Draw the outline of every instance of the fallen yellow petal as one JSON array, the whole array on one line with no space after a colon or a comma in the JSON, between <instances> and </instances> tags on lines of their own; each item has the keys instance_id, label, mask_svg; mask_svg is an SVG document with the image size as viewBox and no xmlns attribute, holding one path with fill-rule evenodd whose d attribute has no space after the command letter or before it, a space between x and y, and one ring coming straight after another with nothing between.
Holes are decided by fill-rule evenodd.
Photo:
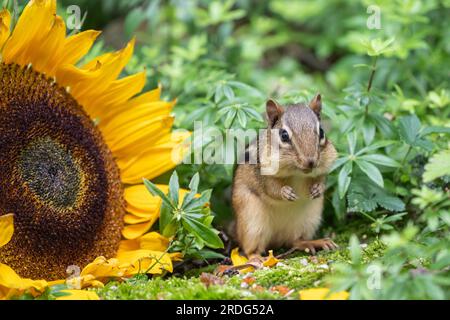
<instances>
[{"instance_id":1,"label":"fallen yellow petal","mask_svg":"<svg viewBox=\"0 0 450 320\"><path fill-rule=\"evenodd\" d=\"M306 289L299 292L300 298L302 300L347 300L349 297L349 293L345 291L333 293L330 292L330 289L326 288L313 288L311 289Z\"/></svg>"},{"instance_id":2,"label":"fallen yellow petal","mask_svg":"<svg viewBox=\"0 0 450 320\"><path fill-rule=\"evenodd\" d=\"M263 263L264 266L267 267L272 267L276 265L279 261L276 257L274 257L272 249L270 252L269 250L269 255Z\"/></svg>"},{"instance_id":3,"label":"fallen yellow petal","mask_svg":"<svg viewBox=\"0 0 450 320\"><path fill-rule=\"evenodd\" d=\"M80 290L63 290L59 292L67 294L69 295L57 298L56 300L100 300L100 299L96 293L92 291Z\"/></svg>"},{"instance_id":4,"label":"fallen yellow petal","mask_svg":"<svg viewBox=\"0 0 450 320\"><path fill-rule=\"evenodd\" d=\"M48 283L43 280L38 280L24 279L19 276L13 269L4 264L0 264L0 287L1 291L5 291L8 289L16 290L20 292L24 292L28 290L32 290L33 289L38 292L42 292L48 287Z\"/></svg>"},{"instance_id":5,"label":"fallen yellow petal","mask_svg":"<svg viewBox=\"0 0 450 320\"><path fill-rule=\"evenodd\" d=\"M239 252L239 248L232 249L231 258L233 266L240 266L245 265L248 261L249 260L245 257L240 255ZM249 267L238 271L241 273L246 273L254 271L254 269L253 267Z\"/></svg>"}]
</instances>

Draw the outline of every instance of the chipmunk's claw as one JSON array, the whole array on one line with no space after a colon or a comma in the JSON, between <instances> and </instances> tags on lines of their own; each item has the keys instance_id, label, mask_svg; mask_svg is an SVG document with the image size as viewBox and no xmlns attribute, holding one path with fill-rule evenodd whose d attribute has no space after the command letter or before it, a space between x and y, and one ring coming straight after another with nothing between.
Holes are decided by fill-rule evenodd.
<instances>
[{"instance_id":1,"label":"chipmunk's claw","mask_svg":"<svg viewBox=\"0 0 450 320\"><path fill-rule=\"evenodd\" d=\"M338 249L339 247L335 242L328 238L324 238L326 239L314 240L302 241L297 241L294 247L299 250L304 251L313 255L315 255L317 250L319 249L327 251Z\"/></svg>"},{"instance_id":2,"label":"chipmunk's claw","mask_svg":"<svg viewBox=\"0 0 450 320\"><path fill-rule=\"evenodd\" d=\"M294 201L298 200L298 196L297 195L293 189L292 187L286 186L281 189L281 194L283 199L289 201Z\"/></svg>"},{"instance_id":3,"label":"chipmunk's claw","mask_svg":"<svg viewBox=\"0 0 450 320\"><path fill-rule=\"evenodd\" d=\"M325 192L325 188L323 184L321 183L316 183L318 184L313 184L310 189L310 193L311 199L317 199L321 197L324 193Z\"/></svg>"}]
</instances>

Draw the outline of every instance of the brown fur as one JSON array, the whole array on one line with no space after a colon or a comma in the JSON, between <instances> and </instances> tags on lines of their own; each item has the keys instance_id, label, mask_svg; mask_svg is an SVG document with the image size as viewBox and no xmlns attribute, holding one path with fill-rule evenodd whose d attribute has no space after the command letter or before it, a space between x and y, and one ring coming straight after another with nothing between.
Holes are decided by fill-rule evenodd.
<instances>
[{"instance_id":1,"label":"brown fur","mask_svg":"<svg viewBox=\"0 0 450 320\"><path fill-rule=\"evenodd\" d=\"M327 240L321 241L311 241L320 225L323 207L326 176L337 156L336 150L329 140L319 141L319 131L321 104L320 94L308 106L302 105L294 105L287 108L280 107L273 99L267 103L267 112L269 128L278 130L283 129L287 131L291 139L291 143L283 143L279 137L275 136L273 143L278 143L280 147L279 170L275 175L268 176L262 175L260 171L262 164L272 159L272 155L268 147L269 143L253 142L247 150L251 154L259 153L261 159L259 164L244 164L237 167L233 184L232 201L236 216L236 236L241 247L248 256L263 254L266 250L284 246L296 247L300 249L309 249L315 253L315 248L333 249L335 244ZM272 142L269 133L266 141Z\"/></svg>"}]
</instances>

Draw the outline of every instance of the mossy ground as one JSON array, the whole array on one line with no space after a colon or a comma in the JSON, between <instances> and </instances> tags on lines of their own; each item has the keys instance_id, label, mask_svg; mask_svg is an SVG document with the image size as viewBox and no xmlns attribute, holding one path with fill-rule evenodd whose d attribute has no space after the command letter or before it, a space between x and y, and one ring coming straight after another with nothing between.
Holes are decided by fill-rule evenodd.
<instances>
[{"instance_id":1,"label":"mossy ground","mask_svg":"<svg viewBox=\"0 0 450 320\"><path fill-rule=\"evenodd\" d=\"M336 238L337 243L342 247L338 250L331 252L321 252L314 256L310 256L304 253L298 253L281 260L275 267L262 269L249 273L222 277L223 284L206 286L200 279L203 272L212 273L217 266L213 265L204 268L192 270L180 277L176 276L149 279L145 276L138 276L122 283L116 282L108 283L103 289L99 289L98 293L101 298L106 300L125 299L145 299L184 300L257 299L298 299L298 292L303 289L326 286L326 276L333 272L333 264L337 262L350 263L349 254L347 247L349 234L345 234ZM363 261L369 262L381 256L384 250L384 245L376 239L370 239L363 246Z\"/></svg>"}]
</instances>

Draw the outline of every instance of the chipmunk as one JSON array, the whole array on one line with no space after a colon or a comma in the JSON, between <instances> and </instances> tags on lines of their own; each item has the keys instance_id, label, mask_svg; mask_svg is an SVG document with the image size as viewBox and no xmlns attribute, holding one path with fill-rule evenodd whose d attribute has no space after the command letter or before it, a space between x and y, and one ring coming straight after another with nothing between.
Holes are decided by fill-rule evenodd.
<instances>
[{"instance_id":1,"label":"chipmunk","mask_svg":"<svg viewBox=\"0 0 450 320\"><path fill-rule=\"evenodd\" d=\"M237 240L246 255L251 258L260 257L266 250L287 246L293 249L308 251L315 255L317 249L331 250L339 247L330 239L312 240L321 222L323 208L326 176L337 157L337 153L333 145L326 137L321 122L322 101L319 93L308 105L296 104L284 108L272 99L266 103L268 126L265 142L261 142L262 134L246 148L246 159L256 155L258 161L254 164L245 163L237 166L232 189L232 202L236 217L235 226ZM278 172L272 175L263 175L261 171L262 163L270 161L272 157L271 150L273 146L279 146Z\"/></svg>"}]
</instances>

